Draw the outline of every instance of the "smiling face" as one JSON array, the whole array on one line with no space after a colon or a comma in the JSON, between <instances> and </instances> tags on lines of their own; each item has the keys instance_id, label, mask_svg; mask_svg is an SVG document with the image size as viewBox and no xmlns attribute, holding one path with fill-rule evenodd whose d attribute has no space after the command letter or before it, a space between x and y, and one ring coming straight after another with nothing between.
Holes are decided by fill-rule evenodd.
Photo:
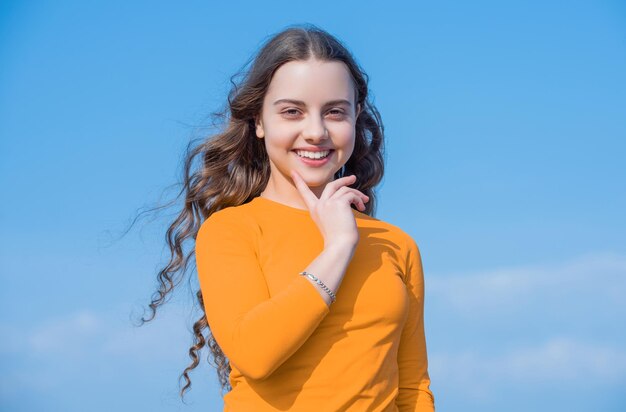
<instances>
[{"instance_id":1,"label":"smiling face","mask_svg":"<svg viewBox=\"0 0 626 412\"><path fill-rule=\"evenodd\" d=\"M290 171L295 169L319 198L325 186L349 159L353 151L355 142L355 124L361 105L355 106L355 92L353 82L347 67L343 62L310 59L306 61L292 61L284 64L276 70L265 95L261 114L256 120L256 134L258 138L263 138L270 162L270 178L262 196L293 204L303 204L290 176ZM297 149L309 150L309 153L299 153L311 156L311 152L330 151L326 158L318 160L303 158L298 154ZM321 153L314 153L314 157L318 157Z\"/></svg>"}]
</instances>

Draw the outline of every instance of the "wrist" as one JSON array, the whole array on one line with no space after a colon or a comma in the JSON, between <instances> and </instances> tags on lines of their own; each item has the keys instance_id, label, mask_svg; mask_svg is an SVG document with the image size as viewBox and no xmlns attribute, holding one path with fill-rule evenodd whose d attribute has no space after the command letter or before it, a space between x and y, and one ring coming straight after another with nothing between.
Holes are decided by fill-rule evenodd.
<instances>
[{"instance_id":1,"label":"wrist","mask_svg":"<svg viewBox=\"0 0 626 412\"><path fill-rule=\"evenodd\" d=\"M324 244L324 249L327 250L353 252L356 247L357 242L349 239L342 239L338 240L334 240L330 242Z\"/></svg>"}]
</instances>

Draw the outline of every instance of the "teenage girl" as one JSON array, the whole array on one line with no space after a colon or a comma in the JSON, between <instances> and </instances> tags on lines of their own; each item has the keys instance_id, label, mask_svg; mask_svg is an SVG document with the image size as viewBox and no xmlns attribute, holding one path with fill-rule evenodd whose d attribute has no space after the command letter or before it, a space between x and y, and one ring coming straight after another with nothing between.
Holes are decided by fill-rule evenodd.
<instances>
[{"instance_id":1,"label":"teenage girl","mask_svg":"<svg viewBox=\"0 0 626 412\"><path fill-rule=\"evenodd\" d=\"M187 382L180 395L192 384L187 373L199 364L199 351L207 345L212 353L224 395L224 410L233 412L260 411L434 411L434 398L430 385L423 317L424 281L420 252L413 238L396 226L374 218L376 185L383 179L384 128L377 109L368 99L368 78L343 44L334 37L313 25L291 26L266 41L241 80L230 92L225 128L188 151L185 166L185 208L167 231L173 258L159 274L160 287L150 305L153 312L180 280L174 276L195 252L199 289L196 296L204 314L194 325L194 345L188 350L193 361L182 374ZM184 257L181 244L187 238L195 239L194 251ZM201 162L195 172L191 167L195 157Z\"/></svg>"}]
</instances>

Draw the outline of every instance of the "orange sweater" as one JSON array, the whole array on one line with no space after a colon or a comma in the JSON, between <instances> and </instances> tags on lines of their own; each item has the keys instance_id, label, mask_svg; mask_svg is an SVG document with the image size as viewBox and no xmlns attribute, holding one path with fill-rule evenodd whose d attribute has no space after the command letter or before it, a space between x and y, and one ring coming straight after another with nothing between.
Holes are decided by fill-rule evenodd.
<instances>
[{"instance_id":1,"label":"orange sweater","mask_svg":"<svg viewBox=\"0 0 626 412\"><path fill-rule=\"evenodd\" d=\"M342 282L336 293L337 301L328 307L315 284L299 273L323 251L323 239L308 211L295 208L258 196L248 203L214 212L201 226L196 241L196 263L206 314L212 333L231 365L230 383L233 389L224 396L224 412L273 411L434 411L434 398L430 386L423 318L424 284L421 257L415 241L399 228L353 209L359 231L360 239Z\"/></svg>"}]
</instances>

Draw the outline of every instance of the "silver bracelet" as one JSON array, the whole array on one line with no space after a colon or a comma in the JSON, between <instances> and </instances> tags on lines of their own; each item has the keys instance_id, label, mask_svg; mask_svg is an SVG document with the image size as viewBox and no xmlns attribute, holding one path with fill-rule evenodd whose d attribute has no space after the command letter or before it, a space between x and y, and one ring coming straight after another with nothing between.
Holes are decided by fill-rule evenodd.
<instances>
[{"instance_id":1,"label":"silver bracelet","mask_svg":"<svg viewBox=\"0 0 626 412\"><path fill-rule=\"evenodd\" d=\"M308 277L317 283L331 298L331 304L335 302L336 298L335 294L319 279L315 276L308 272L304 271L299 273L301 275L307 276Z\"/></svg>"}]
</instances>

